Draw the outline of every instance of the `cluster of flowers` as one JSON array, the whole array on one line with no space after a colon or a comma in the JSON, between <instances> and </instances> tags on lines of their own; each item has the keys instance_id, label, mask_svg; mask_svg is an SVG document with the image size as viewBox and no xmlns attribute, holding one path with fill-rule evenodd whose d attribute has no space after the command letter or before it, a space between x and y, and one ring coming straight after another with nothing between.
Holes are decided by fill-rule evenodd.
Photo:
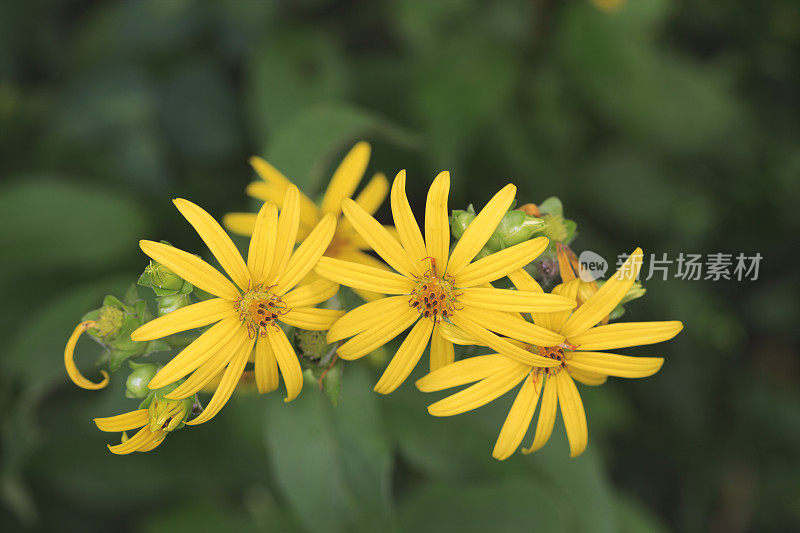
<instances>
[{"instance_id":1,"label":"cluster of flowers","mask_svg":"<svg viewBox=\"0 0 800 533\"><path fill-rule=\"evenodd\" d=\"M272 166L255 157L251 162L263 181L250 184L247 193L265 202L257 213L229 213L223 222L232 232L250 237L246 261L220 224L196 204L180 198L173 203L201 237L227 276L197 256L162 242L140 241L141 249L153 260L145 273L160 299L159 317L152 320L133 298L87 315L68 342L64 360L72 381L86 389L106 386L109 375L96 384L81 376L72 358L77 338L85 331L105 343L116 343L107 360L112 371L125 359L171 347L163 340L180 332L208 327L162 367L134 364L127 389L144 400L137 411L94 421L102 431L140 431L109 449L118 454L155 449L172 430L209 421L226 403L246 373L250 373L260 394L276 390L282 377L288 402L300 395L304 380L301 362L285 331L288 326L304 331L325 332L336 359L354 360L370 354L410 328L373 389L380 394L392 393L407 379L429 346L430 372L415 383L423 393L472 384L427 408L433 416L451 416L481 407L522 383L497 440L492 455L501 460L511 456L522 442L542 397L533 442L523 453L535 452L549 440L559 406L573 457L584 452L588 437L585 413L575 381L592 386L603 384L609 376L633 378L649 376L660 370L663 358L619 355L602 351L654 343L673 338L682 328L680 321L607 323L620 303L644 291L635 283L643 252L637 248L620 270L601 285L576 278L575 257L566 246L550 244L540 208L531 203L514 210L516 186L508 184L476 214L473 210L448 212L449 172L439 173L428 191L422 234L405 194L406 173L400 170L391 186L383 174L375 175L356 198L352 198L367 167L371 147L361 141L343 159L318 206ZM545 251L556 249L561 281L547 293L525 268ZM340 284L350 288L366 302L350 310L341 309ZM394 227L383 226L372 216L389 194ZM486 354L455 360L455 344L485 347ZM202 410L195 398L198 391L214 390L210 400ZM194 304L187 298L192 286L204 299ZM567 236L551 231L549 236L563 240ZM508 278L507 288L494 287Z\"/></svg>"}]
</instances>

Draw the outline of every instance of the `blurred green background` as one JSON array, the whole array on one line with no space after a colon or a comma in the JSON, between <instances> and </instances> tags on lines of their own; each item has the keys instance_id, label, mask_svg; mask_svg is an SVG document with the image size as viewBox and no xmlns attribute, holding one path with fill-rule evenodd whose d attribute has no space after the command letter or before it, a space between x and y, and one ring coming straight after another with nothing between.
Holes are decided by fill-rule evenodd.
<instances>
[{"instance_id":1,"label":"blurred green background","mask_svg":"<svg viewBox=\"0 0 800 533\"><path fill-rule=\"evenodd\" d=\"M587 2L449 1L125 2L29 0L0 6L0 343L0 530L233 531L785 531L800 528L800 374L797 345L800 315L796 260L800 208L800 4L790 0L749 3L652 0ZM235 398L211 423L176 433L156 452L115 458L104 447L118 437L97 431L90 419L133 409L136 402L122 398L122 374L103 392L80 391L68 381L62 363L63 343L83 313L98 306L105 293L121 295L145 265L138 238L163 239L199 253L202 244L169 201L178 195L198 202L216 216L253 207L242 191L253 176L247 157L262 155L309 192L318 192L347 148L360 138L373 143L370 171L408 169L410 201L420 216L427 187L439 169L452 171L451 209L483 204L498 187L513 180L523 203L558 194L580 231L575 250L591 249L610 259L641 244L646 253L762 253L760 278L754 282L648 281L646 297L628 306L628 320L681 319L687 327L675 341L625 353L666 356L663 371L645 380L612 379L601 388L581 387L589 419L589 451L570 461L561 422L542 453L497 462L490 451L513 395L470 414L435 420L424 409L436 397L414 391L411 380L388 398L370 392L379 370L357 363L346 366L341 404L336 410L311 387L289 406L277 395ZM77 356L84 366L98 350L83 339Z\"/></svg>"}]
</instances>

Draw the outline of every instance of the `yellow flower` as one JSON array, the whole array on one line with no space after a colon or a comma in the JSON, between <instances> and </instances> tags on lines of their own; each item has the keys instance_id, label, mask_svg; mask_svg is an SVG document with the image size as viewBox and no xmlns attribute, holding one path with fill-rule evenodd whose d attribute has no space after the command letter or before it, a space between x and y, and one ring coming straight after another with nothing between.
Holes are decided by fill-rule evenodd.
<instances>
[{"instance_id":1,"label":"yellow flower","mask_svg":"<svg viewBox=\"0 0 800 533\"><path fill-rule=\"evenodd\" d=\"M95 418L94 422L101 431L110 432L126 431L141 428L134 436L115 446L108 445L109 450L117 455L128 454L136 451L141 452L151 451L160 445L168 433L181 427L189 413L192 402L185 400L170 401L156 396L151 401L148 407L120 415L106 418Z\"/></svg>"},{"instance_id":2,"label":"yellow flower","mask_svg":"<svg viewBox=\"0 0 800 533\"><path fill-rule=\"evenodd\" d=\"M349 312L335 323L328 333L328 342L334 342L353 336L338 348L338 356L350 360L364 356L413 326L375 387L377 392L386 394L396 389L414 369L430 339L430 368L436 369L453 362L453 344L441 334L443 319L449 320L486 345L520 362L532 365L555 366L556 362L518 347L497 335L515 336L531 343L551 345L564 342L563 336L504 312L513 311L545 313L571 309L575 305L573 300L561 296L491 288L490 282L500 278L530 262L547 247L548 240L542 237L510 247L490 256L471 262L484 245L514 200L516 188L509 184L494 196L468 227L449 255L450 237L447 206L450 175L443 171L433 182L427 197L424 240L409 205L405 192L405 171L401 171L395 179L391 193L391 207L400 243L363 208L352 200L345 199L342 204L343 212L354 228L381 258L398 273L323 256L314 270L324 278L358 289L376 291L394 295L365 304Z\"/></svg>"},{"instance_id":3,"label":"yellow flower","mask_svg":"<svg viewBox=\"0 0 800 533\"><path fill-rule=\"evenodd\" d=\"M339 286L324 279L292 290L311 270L327 247L334 233L336 221L332 214L325 215L293 253L293 249L300 218L300 192L291 184L286 191L280 216L276 204L269 202L263 205L257 216L246 263L222 227L205 211L191 202L181 199L175 200L176 206L195 229L233 282L197 256L162 243L141 240L140 246L146 254L197 287L218 297L178 309L143 325L130 335L134 341L146 341L215 323L161 369L149 383L150 389L158 389L192 373L187 380L167 395L167 399L182 399L194 394L225 369L215 393L203 412L188 424L199 424L212 418L229 399L255 346L255 376L259 392L268 392L278 387L278 366L287 388L287 401L294 399L302 388L301 366L294 351L278 322L310 330L327 330L343 312L311 307L334 296Z\"/></svg>"},{"instance_id":4,"label":"yellow flower","mask_svg":"<svg viewBox=\"0 0 800 533\"><path fill-rule=\"evenodd\" d=\"M331 214L338 218L341 214L341 203L343 199L352 197L363 176L370 158L371 146L363 141L356 144L344 158L334 173L319 207L309 198L301 193L300 210L300 225L297 237L298 241L303 240L324 215ZM384 269L385 265L364 251L369 246L346 220L341 220L324 255ZM252 157L250 162L263 181L251 182L245 190L249 196L265 201L275 202L280 209L284 206L282 202L285 191L291 183L283 174L261 158ZM354 200L371 215L379 208L388 193L389 185L384 173L376 173ZM223 217L223 224L234 233L247 236L252 235L256 217L254 213L229 213ZM373 291L365 291L358 289L357 293L365 300L371 301L383 295ZM305 282L312 282L316 277L313 273Z\"/></svg>"},{"instance_id":5,"label":"yellow flower","mask_svg":"<svg viewBox=\"0 0 800 533\"><path fill-rule=\"evenodd\" d=\"M550 314L532 313L533 321L541 327L564 336L566 342L537 344L512 336L512 343L558 363L548 368L523 363L500 354L492 354L465 359L435 371L417 381L417 387L425 393L477 382L469 387L429 406L428 411L435 416L450 416L477 408L495 399L523 382L494 447L493 456L501 461L513 454L523 439L531 422L540 396L542 401L533 442L523 453L532 453L544 445L552 433L558 403L564 421L572 457L580 455L587 445L588 435L584 407L573 380L586 385L600 385L610 376L633 378L650 376L660 369L664 359L657 357L633 357L596 351L649 344L669 340L683 328L682 322L676 321L617 323L605 325L597 325L620 302L634 282L641 265L642 252L638 247L616 274L576 310ZM521 269L508 275L518 289L534 292L541 291L537 283ZM442 331L453 342L475 344L469 333L448 324ZM577 293L579 279L554 287L555 293L574 299Z\"/></svg>"}]
</instances>

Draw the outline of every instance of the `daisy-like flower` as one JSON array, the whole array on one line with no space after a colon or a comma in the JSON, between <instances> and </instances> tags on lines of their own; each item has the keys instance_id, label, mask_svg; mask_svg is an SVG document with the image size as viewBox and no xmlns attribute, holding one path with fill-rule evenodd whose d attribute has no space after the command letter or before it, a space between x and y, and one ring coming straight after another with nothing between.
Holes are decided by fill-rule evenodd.
<instances>
[{"instance_id":1,"label":"daisy-like flower","mask_svg":"<svg viewBox=\"0 0 800 533\"><path fill-rule=\"evenodd\" d=\"M450 416L475 409L499 397L523 382L499 435L493 451L493 457L502 460L513 454L525 436L541 395L542 399L538 421L532 445L522 452L531 453L539 449L548 441L553 429L558 405L565 425L572 458L584 452L588 439L587 425L583 404L574 381L587 385L600 385L610 376L634 378L651 376L661 368L664 359L657 357L633 357L597 351L656 343L673 338L683 327L680 321L638 322L598 325L622 299L633 284L641 267L642 251L637 248L615 275L605 282L599 290L575 310L549 314L532 313L533 321L541 327L565 337L565 341L554 343L532 343L514 336L509 340L519 347L553 361L556 365L544 368L512 359L502 354L492 354L465 359L435 371L417 381L417 387L425 393L478 382L428 407L433 416ZM513 283L526 293L542 291L537 282L521 269L508 275ZM465 344L476 344L468 331L445 324L443 333L452 341ZM572 299L576 299L579 279L554 287L553 292Z\"/></svg>"},{"instance_id":2,"label":"daisy-like flower","mask_svg":"<svg viewBox=\"0 0 800 533\"><path fill-rule=\"evenodd\" d=\"M363 141L356 144L344 158L334 173L319 206L301 192L300 201L300 224L297 236L298 241L302 241L327 213L339 218L341 214L341 204L343 199L352 197L363 177L369 161L371 149L369 144ZM338 220L336 231L324 255L383 269L386 265L363 251L370 247L357 233L347 220ZM282 210L285 191L292 183L280 172L260 157L251 157L250 164L263 180L250 183L245 190L249 196L265 201L272 201ZM384 174L376 173L354 200L368 213L373 214L381 205L388 194L389 184ZM252 235L257 215L251 213L229 213L224 216L223 223L231 232L246 236ZM381 296L378 292L355 289L360 296L369 302ZM303 283L313 282L316 277L313 272Z\"/></svg>"},{"instance_id":3,"label":"daisy-like flower","mask_svg":"<svg viewBox=\"0 0 800 533\"><path fill-rule=\"evenodd\" d=\"M255 346L254 370L258 390L263 393L278 388L278 367L287 389L287 401L294 399L302 388L301 368L297 357L279 322L309 330L327 330L343 312L312 307L336 294L339 286L324 279L293 289L310 271L326 249L334 233L336 220L332 214L325 215L293 253L300 217L300 192L291 184L286 191L280 216L276 204L269 202L263 205L257 216L246 263L222 227L205 211L189 201L177 199L174 204L195 229L233 282L199 257L165 244L151 241L141 241L140 246L146 254L195 286L217 297L178 309L143 325L130 335L133 340L142 341L160 338L182 331L214 324L163 367L148 384L151 389L158 389L191 373L187 380L164 397L168 399L182 399L193 395L225 369L216 391L202 413L187 424L199 424L212 418L228 400L237 384Z\"/></svg>"},{"instance_id":4,"label":"daisy-like flower","mask_svg":"<svg viewBox=\"0 0 800 533\"><path fill-rule=\"evenodd\" d=\"M507 311L547 313L571 309L575 304L573 299L555 295L492 288L489 282L500 278L530 262L547 247L548 240L542 237L521 243L474 262L471 261L483 247L513 202L517 188L510 184L497 193L469 225L451 253L447 203L450 177L448 172L439 173L429 190L425 215L425 240L416 222L405 193L405 171L400 171L393 184L391 194L391 208L400 243L357 202L347 199L342 202L343 212L354 228L380 257L398 273L390 272L362 264L323 256L314 270L324 278L358 289L376 291L393 295L363 305L349 312L335 323L328 333L328 342L334 342L353 336L338 348L338 356L350 360L364 356L412 327L375 387L375 391L386 394L396 389L412 371L430 340L430 369L437 369L454 361L453 344L441 334L442 325L449 321L487 345L521 363L548 367L558 365L554 360L523 349L502 338L498 334L523 339L527 342L544 345L556 345L564 341L563 335L528 322L519 316L509 315Z\"/></svg>"}]
</instances>

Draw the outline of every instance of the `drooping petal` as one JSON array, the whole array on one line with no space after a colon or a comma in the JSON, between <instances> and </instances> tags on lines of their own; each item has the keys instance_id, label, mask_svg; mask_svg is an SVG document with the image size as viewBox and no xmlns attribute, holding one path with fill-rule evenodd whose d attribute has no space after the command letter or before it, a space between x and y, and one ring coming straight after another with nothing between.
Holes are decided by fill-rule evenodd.
<instances>
[{"instance_id":1,"label":"drooping petal","mask_svg":"<svg viewBox=\"0 0 800 533\"><path fill-rule=\"evenodd\" d=\"M317 331L324 331L329 329L346 311L340 310L325 309L310 307L303 307L301 308L294 308L279 317L280 321L295 327L306 330Z\"/></svg>"},{"instance_id":2,"label":"drooping petal","mask_svg":"<svg viewBox=\"0 0 800 533\"><path fill-rule=\"evenodd\" d=\"M149 423L149 414L147 409L138 409L138 410L110 417L102 418L95 418L94 421L100 431L109 432L116 432L127 431L144 426Z\"/></svg>"},{"instance_id":3,"label":"drooping petal","mask_svg":"<svg viewBox=\"0 0 800 533\"><path fill-rule=\"evenodd\" d=\"M208 325L235 314L235 306L232 301L221 298L215 298L183 307L148 322L131 333L131 340L139 342L162 338L172 334Z\"/></svg>"},{"instance_id":4,"label":"drooping petal","mask_svg":"<svg viewBox=\"0 0 800 533\"><path fill-rule=\"evenodd\" d=\"M464 305L463 309L456 314L465 315L468 319L489 330L520 341L538 346L556 346L564 341L563 336L529 322L515 315L499 311L494 311L468 305Z\"/></svg>"},{"instance_id":5,"label":"drooping petal","mask_svg":"<svg viewBox=\"0 0 800 533\"><path fill-rule=\"evenodd\" d=\"M300 193L296 186L290 185L286 190L278 221L275 248L275 254L267 278L270 284L275 283L279 276L283 273L290 258L293 250L299 225L300 207L299 209Z\"/></svg>"},{"instance_id":6,"label":"drooping petal","mask_svg":"<svg viewBox=\"0 0 800 533\"><path fill-rule=\"evenodd\" d=\"M354 200L354 201L370 214L374 214L384 201L389 191L389 182L384 173L376 173Z\"/></svg>"},{"instance_id":7,"label":"drooping petal","mask_svg":"<svg viewBox=\"0 0 800 533\"><path fill-rule=\"evenodd\" d=\"M280 296L286 293L300 282L316 264L327 248L333 236L336 225L336 218L332 215L326 215L312 231L310 235L301 243L292 255L284 271L278 273L278 282L274 292Z\"/></svg>"},{"instance_id":8,"label":"drooping petal","mask_svg":"<svg viewBox=\"0 0 800 533\"><path fill-rule=\"evenodd\" d=\"M427 411L434 416L451 416L475 409L488 403L509 391L522 381L530 370L523 365L495 372L488 377L471 386L429 406Z\"/></svg>"},{"instance_id":9,"label":"drooping petal","mask_svg":"<svg viewBox=\"0 0 800 533\"><path fill-rule=\"evenodd\" d=\"M472 260L475 256L484 246L512 204L516 193L516 187L512 184L508 184L494 196L470 223L456 244L449 258L447 269L447 273L456 277Z\"/></svg>"},{"instance_id":10,"label":"drooping petal","mask_svg":"<svg viewBox=\"0 0 800 533\"><path fill-rule=\"evenodd\" d=\"M558 392L559 404L562 416L565 426L570 448L570 457L575 457L581 454L585 450L588 440L588 432L586 418L582 401L575 385L572 379L567 372L561 371L556 374L556 383L558 387Z\"/></svg>"},{"instance_id":11,"label":"drooping petal","mask_svg":"<svg viewBox=\"0 0 800 533\"><path fill-rule=\"evenodd\" d=\"M337 215L341 212L342 199L351 198L363 176L369 161L371 148L368 143L361 141L354 146L343 159L339 166L334 172L321 204L321 213Z\"/></svg>"},{"instance_id":12,"label":"drooping petal","mask_svg":"<svg viewBox=\"0 0 800 533\"><path fill-rule=\"evenodd\" d=\"M337 352L340 357L346 360L353 360L368 354L389 341L407 329L420 318L420 314L414 309L406 306L386 315L379 325L358 334L340 346Z\"/></svg>"},{"instance_id":13,"label":"drooping petal","mask_svg":"<svg viewBox=\"0 0 800 533\"><path fill-rule=\"evenodd\" d=\"M409 308L407 296L393 296L367 303L348 312L331 327L327 335L327 342L332 343L376 327L385 321L387 317Z\"/></svg>"},{"instance_id":14,"label":"drooping petal","mask_svg":"<svg viewBox=\"0 0 800 533\"><path fill-rule=\"evenodd\" d=\"M533 442L529 448L523 448L523 453L528 454L536 452L546 444L552 433L554 426L556 417L558 398L558 388L556 380L553 376L543 377L537 384L541 389L543 386L542 400L536 429ZM539 374L540 377L544 374Z\"/></svg>"},{"instance_id":15,"label":"drooping petal","mask_svg":"<svg viewBox=\"0 0 800 533\"><path fill-rule=\"evenodd\" d=\"M327 279L350 287L390 294L410 294L415 286L414 282L408 278L395 273L365 265L323 256L319 260L314 269L318 274Z\"/></svg>"},{"instance_id":16,"label":"drooping petal","mask_svg":"<svg viewBox=\"0 0 800 533\"><path fill-rule=\"evenodd\" d=\"M525 369L530 367L501 354L489 354L460 360L432 372L416 381L417 388L423 392L430 392L442 390L482 380L496 373L513 368Z\"/></svg>"},{"instance_id":17,"label":"drooping petal","mask_svg":"<svg viewBox=\"0 0 800 533\"><path fill-rule=\"evenodd\" d=\"M251 275L252 283L254 287L266 282L275 257L276 238L278 229L278 209L274 203L270 202L264 204L259 211L254 226L252 236L250 240L247 262L248 269Z\"/></svg>"},{"instance_id":18,"label":"drooping petal","mask_svg":"<svg viewBox=\"0 0 800 533\"><path fill-rule=\"evenodd\" d=\"M499 460L503 460L509 457L516 451L523 439L529 427L537 405L540 394L540 388L537 382L535 373L531 372L528 375L516 397L509 412L496 442L492 455Z\"/></svg>"},{"instance_id":19,"label":"drooping petal","mask_svg":"<svg viewBox=\"0 0 800 533\"><path fill-rule=\"evenodd\" d=\"M471 263L462 269L454 279L455 287L470 287L479 286L498 279L520 268L536 259L547 247L549 240L545 237L537 237L537 238L512 246Z\"/></svg>"},{"instance_id":20,"label":"drooping petal","mask_svg":"<svg viewBox=\"0 0 800 533\"><path fill-rule=\"evenodd\" d=\"M165 431L159 431L155 433L154 432L152 437L153 439L151 443L141 446L136 452L148 452L153 450L159 446L165 441L166 433Z\"/></svg>"},{"instance_id":21,"label":"drooping petal","mask_svg":"<svg viewBox=\"0 0 800 533\"><path fill-rule=\"evenodd\" d=\"M423 237L410 206L405 192L406 170L401 170L397 175L392 186L391 195L391 205L393 217L400 241L412 263L416 265L422 265L428 255ZM419 274L424 267L420 267Z\"/></svg>"},{"instance_id":22,"label":"drooping petal","mask_svg":"<svg viewBox=\"0 0 800 533\"><path fill-rule=\"evenodd\" d=\"M419 267L412 264L410 258L401 245L380 223L353 201L346 198L342 203L342 210L347 218L359 234L383 260L403 276L411 277L419 272Z\"/></svg>"},{"instance_id":23,"label":"drooping petal","mask_svg":"<svg viewBox=\"0 0 800 533\"><path fill-rule=\"evenodd\" d=\"M240 295L239 290L226 278L213 267L198 257L194 255L169 245L152 241L140 240L140 247L145 254L156 261L165 265L180 277L199 288L216 296L230 300L236 300Z\"/></svg>"},{"instance_id":24,"label":"drooping petal","mask_svg":"<svg viewBox=\"0 0 800 533\"><path fill-rule=\"evenodd\" d=\"M425 216L425 239L427 255L436 261L436 273L441 276L447 271L447 264L450 240L450 231L447 205L450 185L450 177L449 172L443 171L435 179L428 192Z\"/></svg>"},{"instance_id":25,"label":"drooping petal","mask_svg":"<svg viewBox=\"0 0 800 533\"><path fill-rule=\"evenodd\" d=\"M200 207L190 201L179 198L172 200L180 212L195 229L201 238L206 244L211 252L231 279L243 290L247 290L250 283L250 276L246 265L241 255L228 235L212 216Z\"/></svg>"},{"instance_id":26,"label":"drooping petal","mask_svg":"<svg viewBox=\"0 0 800 533\"><path fill-rule=\"evenodd\" d=\"M98 383L94 383L83 376L74 361L74 351L78 340L84 331L95 326L95 321L84 321L76 327L67 342L64 353L64 360L65 368L71 380L77 385L82 388L90 390L96 390L101 389L108 385L110 379L107 372L101 370L104 379Z\"/></svg>"},{"instance_id":27,"label":"drooping petal","mask_svg":"<svg viewBox=\"0 0 800 533\"><path fill-rule=\"evenodd\" d=\"M570 343L578 347L583 351L589 351L613 349L657 343L671 339L682 330L683 324L679 321L655 321L653 322L639 322L619 323L597 326L569 339Z\"/></svg>"},{"instance_id":28,"label":"drooping petal","mask_svg":"<svg viewBox=\"0 0 800 533\"><path fill-rule=\"evenodd\" d=\"M430 360L429 368L431 372L448 365L454 362L454 350L453 343L441 334L440 329L442 322L436 324L431 337Z\"/></svg>"},{"instance_id":29,"label":"drooping petal","mask_svg":"<svg viewBox=\"0 0 800 533\"><path fill-rule=\"evenodd\" d=\"M634 378L646 377L655 374L663 366L664 359L659 357L635 357L599 352L570 352L566 366L617 377Z\"/></svg>"},{"instance_id":30,"label":"drooping petal","mask_svg":"<svg viewBox=\"0 0 800 533\"><path fill-rule=\"evenodd\" d=\"M272 352L274 354L281 372L287 391L287 396L284 401L288 402L296 398L299 394L302 388L303 381L301 368L296 354L283 331L277 327L267 328L267 337L269 341Z\"/></svg>"},{"instance_id":31,"label":"drooping petal","mask_svg":"<svg viewBox=\"0 0 800 533\"><path fill-rule=\"evenodd\" d=\"M304 284L282 296L283 302L290 308L312 306L329 299L335 295L339 288L339 284L321 277L308 284Z\"/></svg>"},{"instance_id":32,"label":"drooping petal","mask_svg":"<svg viewBox=\"0 0 800 533\"><path fill-rule=\"evenodd\" d=\"M580 334L597 324L617 306L634 283L642 264L642 248L637 248L615 274L603 284L599 290L576 310L572 314L561 329L561 333L570 338Z\"/></svg>"},{"instance_id":33,"label":"drooping petal","mask_svg":"<svg viewBox=\"0 0 800 533\"><path fill-rule=\"evenodd\" d=\"M254 228L257 216L255 213L243 212L231 212L233 213L228 213L223 216L223 225L229 232L243 236L251 236Z\"/></svg>"},{"instance_id":34,"label":"drooping petal","mask_svg":"<svg viewBox=\"0 0 800 533\"><path fill-rule=\"evenodd\" d=\"M123 443L113 446L108 444L108 449L113 453L117 455L125 455L136 451L152 443L154 439L153 434L148 426L145 426L132 437Z\"/></svg>"},{"instance_id":35,"label":"drooping petal","mask_svg":"<svg viewBox=\"0 0 800 533\"><path fill-rule=\"evenodd\" d=\"M552 294L503 289L470 287L459 290L458 302L485 309L510 312L549 313L573 309L576 304L575 300Z\"/></svg>"},{"instance_id":36,"label":"drooping petal","mask_svg":"<svg viewBox=\"0 0 800 533\"><path fill-rule=\"evenodd\" d=\"M374 388L375 392L382 394L389 394L402 384L415 367L426 347L433 331L433 320L418 320L402 343Z\"/></svg>"},{"instance_id":37,"label":"drooping petal","mask_svg":"<svg viewBox=\"0 0 800 533\"><path fill-rule=\"evenodd\" d=\"M259 393L264 394L272 391L278 388L279 382L279 376L277 362L272 352L267 338L259 336L256 341L254 368L256 383Z\"/></svg>"}]
</instances>

